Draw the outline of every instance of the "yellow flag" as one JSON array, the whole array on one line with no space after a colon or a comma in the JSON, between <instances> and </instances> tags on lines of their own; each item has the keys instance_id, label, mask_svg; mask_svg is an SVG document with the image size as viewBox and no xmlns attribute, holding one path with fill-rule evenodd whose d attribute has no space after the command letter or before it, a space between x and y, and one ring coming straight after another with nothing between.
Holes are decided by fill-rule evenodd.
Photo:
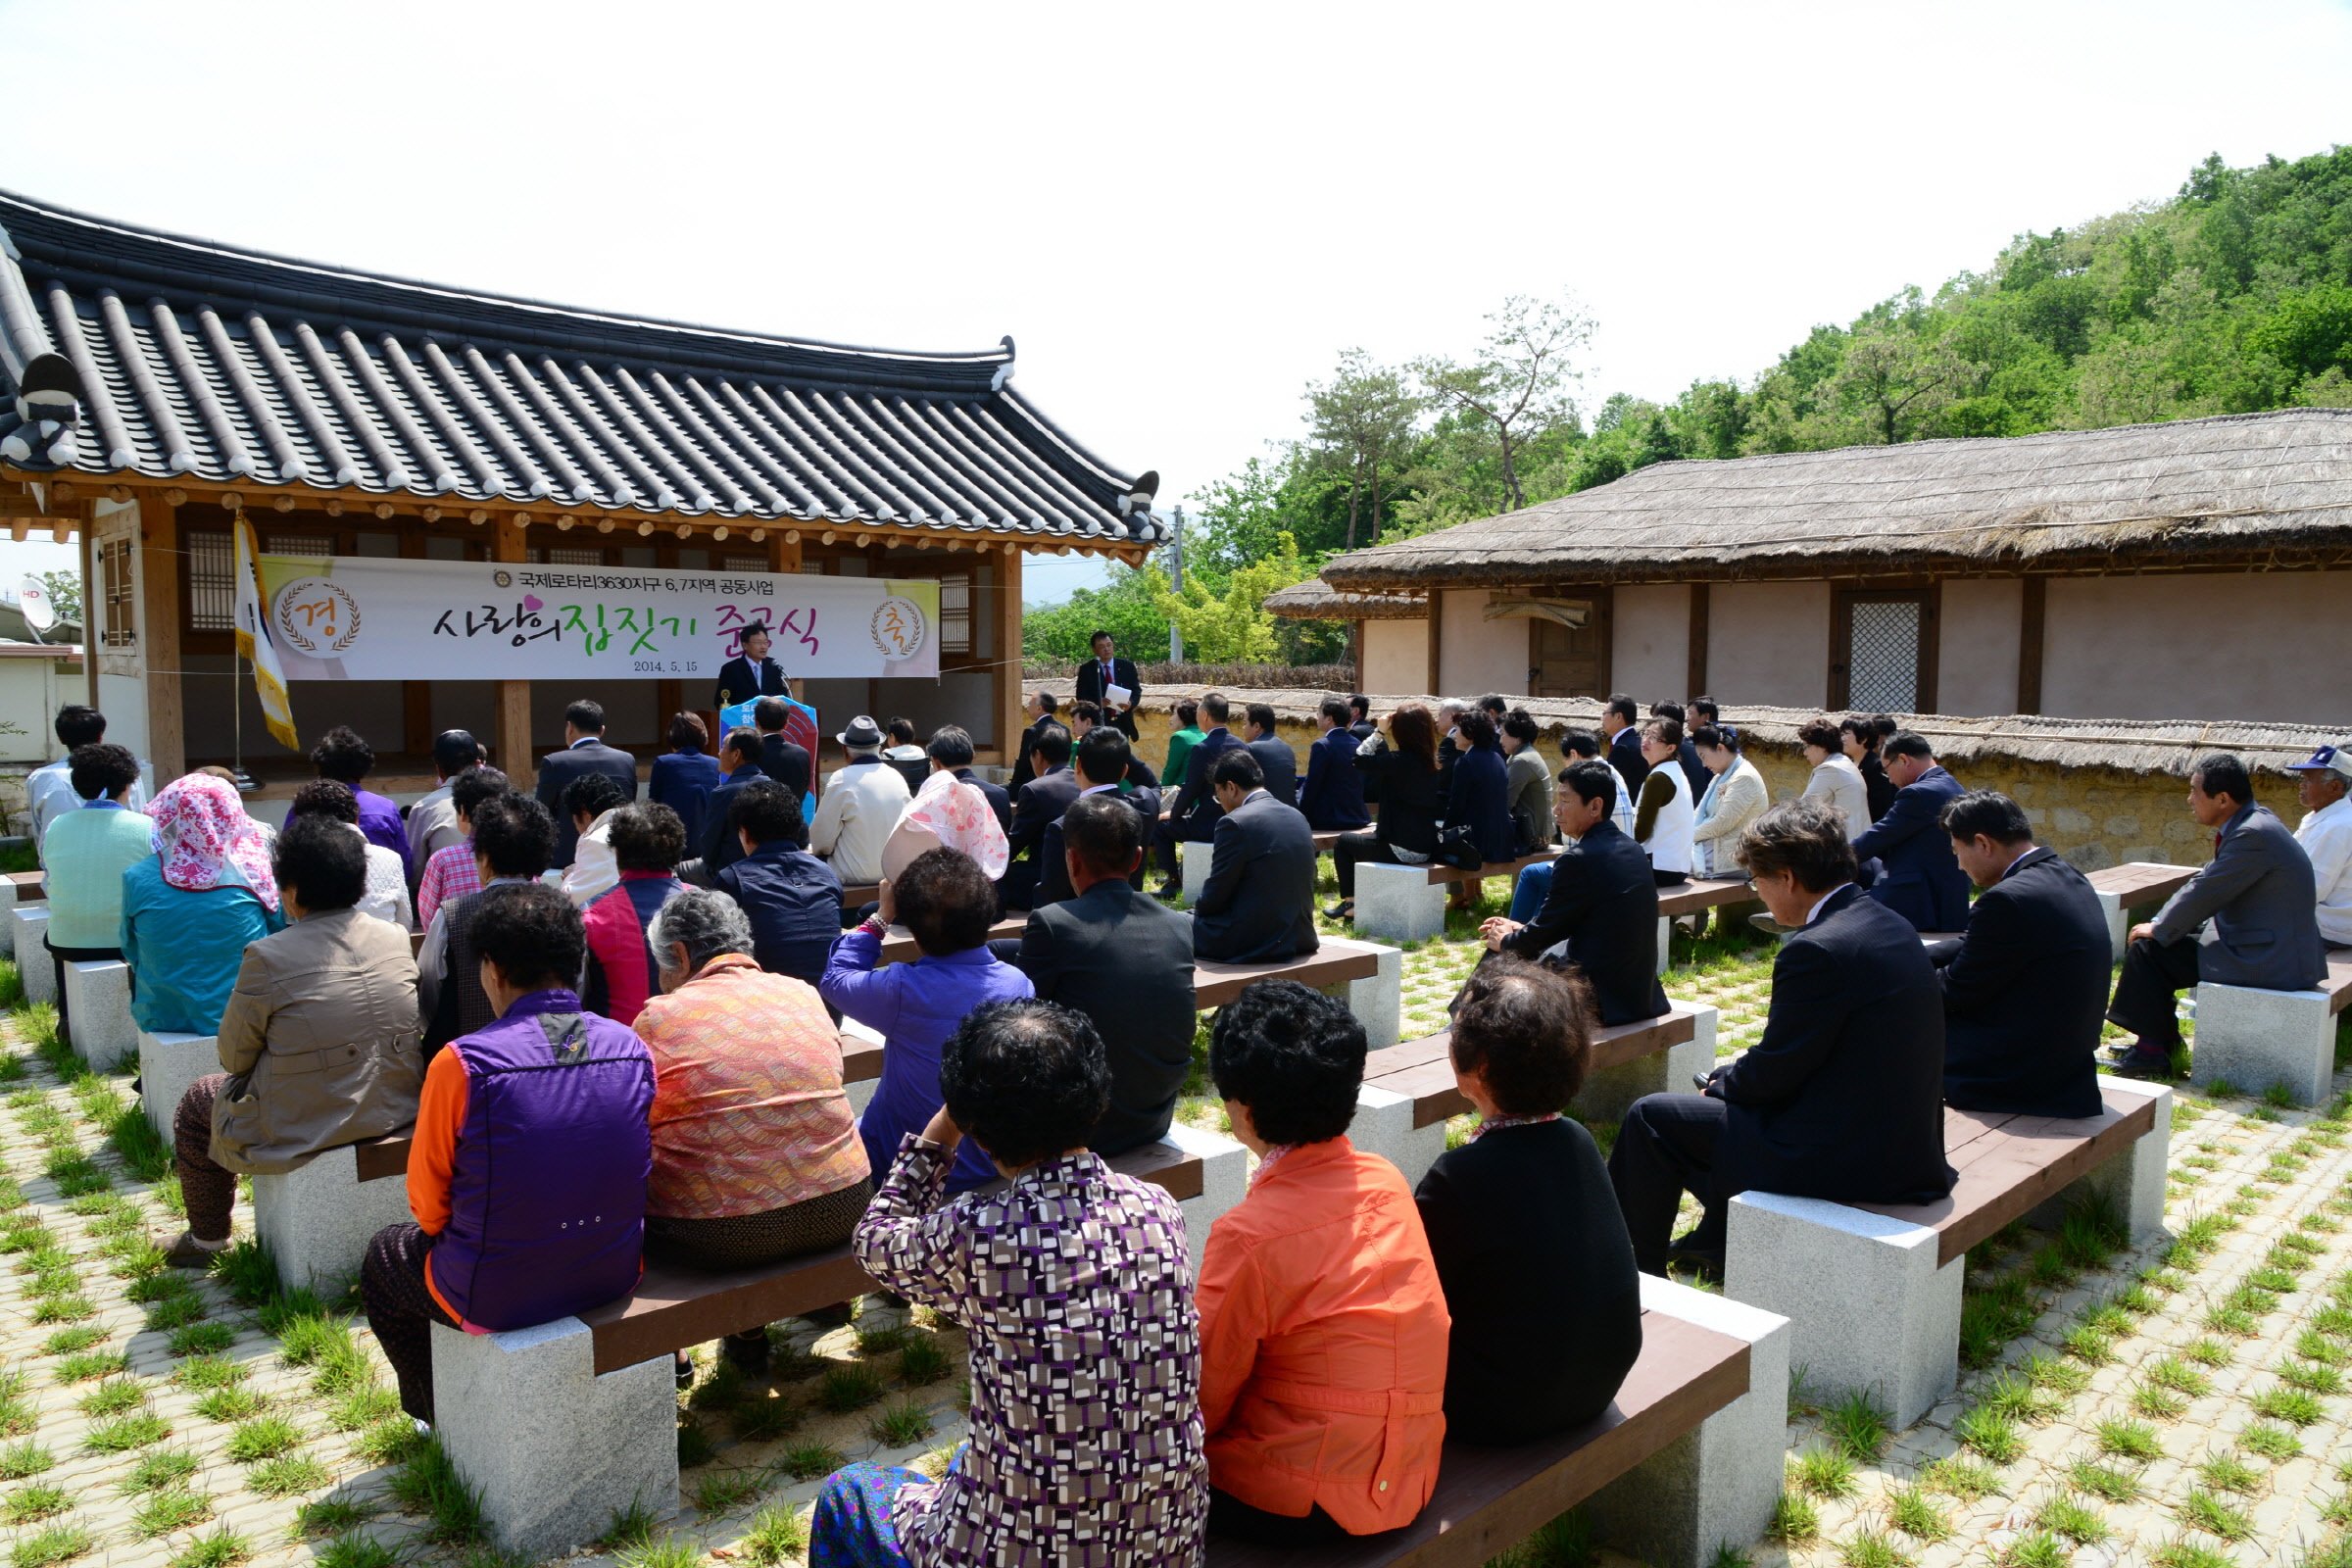
<instances>
[{"instance_id":1,"label":"yellow flag","mask_svg":"<svg viewBox=\"0 0 2352 1568\"><path fill-rule=\"evenodd\" d=\"M279 660L271 635L258 574L257 549L252 528L240 513L235 521L236 590L234 626L237 652L252 663L261 706L271 736L290 750L301 751Z\"/></svg>"}]
</instances>

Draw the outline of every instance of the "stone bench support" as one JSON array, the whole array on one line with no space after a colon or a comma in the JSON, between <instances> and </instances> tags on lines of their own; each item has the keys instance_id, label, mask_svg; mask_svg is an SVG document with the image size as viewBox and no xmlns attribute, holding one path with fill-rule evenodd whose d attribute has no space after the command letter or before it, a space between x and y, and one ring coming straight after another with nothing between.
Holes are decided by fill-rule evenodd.
<instances>
[{"instance_id":1,"label":"stone bench support","mask_svg":"<svg viewBox=\"0 0 2352 1568\"><path fill-rule=\"evenodd\" d=\"M217 1037L169 1031L157 1032L140 1031L136 1037L142 1106L149 1123L168 1147L173 1143L175 1110L186 1092L197 1078L222 1070L219 1059Z\"/></svg>"},{"instance_id":2,"label":"stone bench support","mask_svg":"<svg viewBox=\"0 0 2352 1568\"><path fill-rule=\"evenodd\" d=\"M1765 1537L1784 1484L1791 1329L1788 1318L1650 1275L1640 1277L1643 1308L1748 1342L1750 1391L1597 1493L1585 1504L1612 1547L1642 1561L1674 1568L1704 1568L1725 1546L1743 1553Z\"/></svg>"},{"instance_id":3,"label":"stone bench support","mask_svg":"<svg viewBox=\"0 0 2352 1568\"><path fill-rule=\"evenodd\" d=\"M369 1242L381 1228L410 1220L406 1181L385 1179L364 1182L359 1179L355 1148L344 1146L322 1152L301 1167L283 1174L256 1174L252 1178L256 1234L274 1258L280 1282L289 1289L307 1287L327 1295L341 1280L358 1277Z\"/></svg>"},{"instance_id":4,"label":"stone bench support","mask_svg":"<svg viewBox=\"0 0 2352 1568\"><path fill-rule=\"evenodd\" d=\"M1209 1229L1216 1219L1240 1203L1248 1191L1248 1152L1237 1142L1224 1136L1174 1122L1162 1141L1201 1160L1202 1190L1199 1196L1179 1200L1185 1220L1189 1245L1196 1272L1200 1266Z\"/></svg>"},{"instance_id":5,"label":"stone bench support","mask_svg":"<svg viewBox=\"0 0 2352 1568\"><path fill-rule=\"evenodd\" d=\"M679 1507L675 1388L668 1354L595 1375L591 1329L574 1316L528 1328L477 1337L434 1323L431 1349L437 1436L459 1474L480 1496L496 1547L529 1562L564 1556L607 1529L613 1513L639 1506L659 1521L675 1516Z\"/></svg>"},{"instance_id":6,"label":"stone bench support","mask_svg":"<svg viewBox=\"0 0 2352 1568\"><path fill-rule=\"evenodd\" d=\"M45 904L35 905L18 905L6 910L24 997L27 1003L55 1004L57 999L55 968L44 944L51 911Z\"/></svg>"},{"instance_id":7,"label":"stone bench support","mask_svg":"<svg viewBox=\"0 0 2352 1568\"><path fill-rule=\"evenodd\" d=\"M2246 988L2207 982L2196 987L2196 1030L2191 1054L2193 1082L2201 1089L2221 1078L2256 1096L2281 1083L2299 1105L2314 1105L2327 1099L2332 1077L2335 1025L2329 991L2320 990L2289 992Z\"/></svg>"},{"instance_id":8,"label":"stone bench support","mask_svg":"<svg viewBox=\"0 0 2352 1568\"><path fill-rule=\"evenodd\" d=\"M1710 1072L1715 1064L1720 1012L1713 1005L1675 1000L1674 1009L1693 1014L1692 1039L1590 1073L1574 1100L1575 1110L1587 1120L1621 1121L1634 1101L1654 1093L1691 1093L1693 1076Z\"/></svg>"},{"instance_id":9,"label":"stone bench support","mask_svg":"<svg viewBox=\"0 0 2352 1568\"><path fill-rule=\"evenodd\" d=\"M40 886L27 887L10 878L0 876L0 912L11 913L18 908L39 908L46 912L45 893ZM0 918L0 956L16 957L17 922L12 918ZM32 952L45 960L46 955L36 945Z\"/></svg>"},{"instance_id":10,"label":"stone bench support","mask_svg":"<svg viewBox=\"0 0 2352 1568\"><path fill-rule=\"evenodd\" d=\"M1179 841L1178 848L1181 882L1179 906L1188 909L1196 904L1205 889L1213 858L1213 842Z\"/></svg>"},{"instance_id":11,"label":"stone bench support","mask_svg":"<svg viewBox=\"0 0 2352 1568\"><path fill-rule=\"evenodd\" d=\"M138 1052L138 1032L131 1013L131 969L121 959L69 961L64 967L70 1044L77 1056L95 1068L105 1072Z\"/></svg>"},{"instance_id":12,"label":"stone bench support","mask_svg":"<svg viewBox=\"0 0 2352 1568\"><path fill-rule=\"evenodd\" d=\"M1402 945L1443 934L1447 886L1429 882L1429 867L1359 861L1355 866L1352 932L1358 939Z\"/></svg>"},{"instance_id":13,"label":"stone bench support","mask_svg":"<svg viewBox=\"0 0 2352 1568\"><path fill-rule=\"evenodd\" d=\"M1402 952L1390 946L1375 948L1378 969L1374 975L1322 988L1326 994L1345 1002L1365 1030L1368 1050L1376 1051L1397 1044L1401 1038L1401 985Z\"/></svg>"}]
</instances>

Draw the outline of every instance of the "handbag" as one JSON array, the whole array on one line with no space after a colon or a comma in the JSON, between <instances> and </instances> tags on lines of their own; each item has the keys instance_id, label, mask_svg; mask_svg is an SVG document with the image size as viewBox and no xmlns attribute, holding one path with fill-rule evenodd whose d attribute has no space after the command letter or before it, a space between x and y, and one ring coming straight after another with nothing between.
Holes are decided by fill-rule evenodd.
<instances>
[{"instance_id":1,"label":"handbag","mask_svg":"<svg viewBox=\"0 0 2352 1568\"><path fill-rule=\"evenodd\" d=\"M1485 863L1469 823L1447 825L1440 829L1437 846L1432 858L1434 861L1466 873L1477 873Z\"/></svg>"}]
</instances>

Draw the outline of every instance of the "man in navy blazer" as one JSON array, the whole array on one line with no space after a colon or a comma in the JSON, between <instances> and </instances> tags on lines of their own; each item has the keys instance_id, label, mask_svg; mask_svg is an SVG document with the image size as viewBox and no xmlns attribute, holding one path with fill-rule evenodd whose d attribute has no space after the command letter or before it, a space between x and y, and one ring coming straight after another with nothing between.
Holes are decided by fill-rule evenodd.
<instances>
[{"instance_id":1,"label":"man in navy blazer","mask_svg":"<svg viewBox=\"0 0 2352 1568\"><path fill-rule=\"evenodd\" d=\"M764 624L756 624L741 632L742 655L724 663L714 689L714 705L721 710L760 697L787 697L791 694L780 663L768 656L771 636Z\"/></svg>"},{"instance_id":2,"label":"man in navy blazer","mask_svg":"<svg viewBox=\"0 0 2352 1568\"><path fill-rule=\"evenodd\" d=\"M1217 760L1212 780L1223 812L1215 824L1210 873L1193 908L1195 955L1200 958L1239 963L1276 962L1316 952L1320 944L1313 919L1316 859L1312 832L1296 808L1277 800L1266 790L1255 756L1245 748L1229 748Z\"/></svg>"},{"instance_id":3,"label":"man in navy blazer","mask_svg":"<svg viewBox=\"0 0 2352 1568\"><path fill-rule=\"evenodd\" d=\"M2175 993L2206 981L2246 988L2293 991L2318 987L2328 975L2326 950L2317 925L2316 875L2306 853L2283 823L2253 800L2250 777L2240 758L2218 753L2199 761L2191 774L2187 805L2200 825L2215 830L2215 858L2164 905L2154 921L2134 925L2107 1018L2138 1039L2113 1051L2116 1071L2130 1077L2170 1077L2180 1045Z\"/></svg>"},{"instance_id":4,"label":"man in navy blazer","mask_svg":"<svg viewBox=\"0 0 2352 1568\"><path fill-rule=\"evenodd\" d=\"M1014 800L1011 825L1007 832L1008 853L1012 859L1000 883L1006 907L1027 908L1042 869L1040 850L1046 828L1056 821L1080 793L1081 785L1068 763L1071 746L1068 731L1057 724L1049 724L1036 731L1030 759L1035 778L1021 787Z\"/></svg>"},{"instance_id":5,"label":"man in navy blazer","mask_svg":"<svg viewBox=\"0 0 2352 1568\"><path fill-rule=\"evenodd\" d=\"M1788 930L1775 962L1767 1023L1760 1041L1733 1062L1716 1068L1703 1095L1648 1095L1629 1108L1608 1165L1642 1272L1661 1274L1676 1255L1704 1270L1722 1268L1729 1200L1749 1189L1838 1201L1902 1204L1930 1202L1948 1194L1957 1176L1944 1158L1942 1090L1945 1044L1943 1005L1934 970L1913 927L1852 885L1855 862L1840 814L1818 799L1797 799L1770 808L1742 833L1742 861L1776 921ZM1691 1234L1670 1241L1681 1196L1687 1190L1705 1206L1705 1218Z\"/></svg>"},{"instance_id":6,"label":"man in navy blazer","mask_svg":"<svg viewBox=\"0 0 2352 1568\"><path fill-rule=\"evenodd\" d=\"M1136 829L1139 845L1158 818L1159 796L1155 788L1132 786L1127 773L1132 755L1124 734L1106 724L1090 731L1075 747L1073 768L1082 787L1072 804L1106 793L1127 807L1142 824ZM1066 808L1060 818L1047 825L1039 842L1038 876L1026 907L1035 910L1077 896L1068 866L1064 828L1069 813ZM1136 892L1145 891L1145 877L1139 852L1129 879Z\"/></svg>"},{"instance_id":7,"label":"man in navy blazer","mask_svg":"<svg viewBox=\"0 0 2352 1568\"><path fill-rule=\"evenodd\" d=\"M1961 868L1981 890L1961 937L1933 944L1928 955L1938 970L1946 1020L1945 1103L1961 1109L2072 1118L2099 1115L2104 1105L2096 1082L2096 1054L2110 980L2111 944L2098 895L2082 873L2047 848L2035 847L2024 809L2004 794L1984 791L1964 794L1943 810L1942 827Z\"/></svg>"},{"instance_id":8,"label":"man in navy blazer","mask_svg":"<svg viewBox=\"0 0 2352 1568\"><path fill-rule=\"evenodd\" d=\"M1107 630L1097 630L1090 640L1093 657L1076 670L1073 700L1098 703L1109 716L1109 723L1127 736L1132 746L1139 738L1135 710L1141 695L1141 683L1136 665L1128 659L1115 657L1114 640ZM1113 708L1107 690L1115 684L1128 694L1123 704Z\"/></svg>"},{"instance_id":9,"label":"man in navy blazer","mask_svg":"<svg viewBox=\"0 0 2352 1568\"><path fill-rule=\"evenodd\" d=\"M1226 697L1213 690L1199 700L1200 718L1209 728L1188 755L1184 778L1163 810L1152 837L1165 880L1156 893L1162 898L1174 896L1180 885L1176 845L1181 842L1208 843L1213 839L1214 825L1222 813L1209 779L1215 760L1226 751L1243 747L1244 743L1226 727L1231 712Z\"/></svg>"},{"instance_id":10,"label":"man in navy blazer","mask_svg":"<svg viewBox=\"0 0 2352 1568\"><path fill-rule=\"evenodd\" d=\"M1286 806L1295 807L1297 802L1297 757L1291 746L1279 737L1276 716L1271 705L1251 703L1247 710L1250 730L1247 747L1259 762L1264 781L1263 786L1274 799Z\"/></svg>"},{"instance_id":11,"label":"man in navy blazer","mask_svg":"<svg viewBox=\"0 0 2352 1568\"><path fill-rule=\"evenodd\" d=\"M602 738L606 723L604 709L591 699L570 703L565 713L565 748L540 760L535 794L557 822L557 841L553 865L569 866L576 851L577 831L561 806L564 788L575 779L590 772L606 774L622 790L624 801L633 802L639 793L636 764L632 755L606 745Z\"/></svg>"},{"instance_id":12,"label":"man in navy blazer","mask_svg":"<svg viewBox=\"0 0 2352 1568\"><path fill-rule=\"evenodd\" d=\"M1502 915L1488 919L1480 929L1487 948L1535 959L1560 951L1589 983L1603 1026L1662 1016L1670 1007L1657 975L1658 888L1646 852L1612 822L1616 782L1606 763L1585 759L1562 770L1554 798L1553 818L1568 841L1553 862L1548 892L1533 920L1524 926Z\"/></svg>"},{"instance_id":13,"label":"man in navy blazer","mask_svg":"<svg viewBox=\"0 0 2352 1568\"><path fill-rule=\"evenodd\" d=\"M1371 824L1364 798L1363 775L1352 763L1361 739L1352 732L1350 706L1339 697L1324 698L1317 712L1323 733L1309 749L1307 774L1296 802L1313 831L1355 831Z\"/></svg>"},{"instance_id":14,"label":"man in navy blazer","mask_svg":"<svg viewBox=\"0 0 2352 1568\"><path fill-rule=\"evenodd\" d=\"M1882 745L1885 765L1898 792L1885 813L1853 842L1857 861L1879 861L1868 885L1869 897L1903 916L1919 932L1954 932L1968 922L1970 879L1960 868L1940 820L1944 809L1964 793L1959 781L1936 763L1929 741L1913 731L1898 731Z\"/></svg>"}]
</instances>

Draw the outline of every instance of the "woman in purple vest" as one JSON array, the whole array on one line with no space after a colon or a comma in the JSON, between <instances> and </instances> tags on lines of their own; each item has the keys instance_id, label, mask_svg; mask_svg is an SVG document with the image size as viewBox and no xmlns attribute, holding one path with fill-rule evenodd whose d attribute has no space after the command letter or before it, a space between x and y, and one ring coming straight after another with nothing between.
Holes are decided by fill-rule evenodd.
<instances>
[{"instance_id":1,"label":"woman in purple vest","mask_svg":"<svg viewBox=\"0 0 2352 1568\"><path fill-rule=\"evenodd\" d=\"M368 1321L397 1376L403 1408L421 1421L433 1420L430 1323L485 1334L540 1324L603 1304L630 1292L639 1278L649 1171L654 1072L649 1050L629 1028L585 1010L569 987L582 968L586 947L581 915L565 896L542 883L497 885L484 890L470 929L496 1022L452 1042L427 1067L408 1172L409 1202L416 1222L386 1227L371 1242L360 1282Z\"/></svg>"}]
</instances>

